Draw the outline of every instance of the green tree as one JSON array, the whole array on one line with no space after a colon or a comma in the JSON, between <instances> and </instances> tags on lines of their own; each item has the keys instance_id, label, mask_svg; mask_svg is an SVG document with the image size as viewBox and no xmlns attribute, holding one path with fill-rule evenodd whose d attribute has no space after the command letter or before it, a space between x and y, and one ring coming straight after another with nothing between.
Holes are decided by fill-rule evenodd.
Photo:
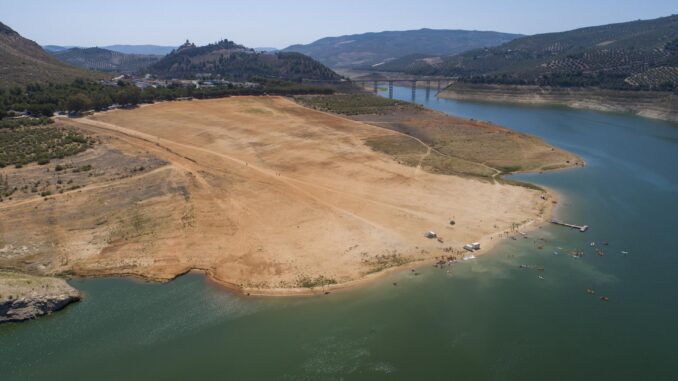
<instances>
[{"instance_id":1,"label":"green tree","mask_svg":"<svg viewBox=\"0 0 678 381\"><path fill-rule=\"evenodd\" d=\"M105 109L112 104L111 97L104 93L98 92L91 95L91 105L94 110L100 111Z\"/></svg>"},{"instance_id":2,"label":"green tree","mask_svg":"<svg viewBox=\"0 0 678 381\"><path fill-rule=\"evenodd\" d=\"M83 94L78 94L68 97L66 103L66 107L69 112L79 113L86 110L90 108L91 104L91 100L87 96Z\"/></svg>"},{"instance_id":3,"label":"green tree","mask_svg":"<svg viewBox=\"0 0 678 381\"><path fill-rule=\"evenodd\" d=\"M141 97L141 93L140 89L136 87L129 86L120 89L117 93L116 100L118 104L125 105L137 105L139 102Z\"/></svg>"},{"instance_id":4,"label":"green tree","mask_svg":"<svg viewBox=\"0 0 678 381\"><path fill-rule=\"evenodd\" d=\"M55 105L51 104L29 104L25 107L28 114L35 117L39 117L43 116L48 117L52 116L55 110Z\"/></svg>"}]
</instances>

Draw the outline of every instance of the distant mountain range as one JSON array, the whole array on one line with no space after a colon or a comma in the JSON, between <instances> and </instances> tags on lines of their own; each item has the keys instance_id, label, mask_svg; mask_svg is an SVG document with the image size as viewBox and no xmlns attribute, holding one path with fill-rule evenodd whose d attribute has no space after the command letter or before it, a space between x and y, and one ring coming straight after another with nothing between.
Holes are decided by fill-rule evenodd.
<instances>
[{"instance_id":1,"label":"distant mountain range","mask_svg":"<svg viewBox=\"0 0 678 381\"><path fill-rule=\"evenodd\" d=\"M104 46L103 48L114 51L127 54L155 55L165 55L169 54L172 50L176 49L176 46L170 46L148 45L110 45L108 46Z\"/></svg>"},{"instance_id":2,"label":"distant mountain range","mask_svg":"<svg viewBox=\"0 0 678 381\"><path fill-rule=\"evenodd\" d=\"M338 68L369 68L399 58L415 54L434 56L442 56L455 54L478 48L496 46L521 36L522 35L485 31L445 30L421 29L405 31L391 31L359 34L336 37L327 37L306 45L293 45L282 50L286 52L299 52L310 56L331 67Z\"/></svg>"},{"instance_id":3,"label":"distant mountain range","mask_svg":"<svg viewBox=\"0 0 678 381\"><path fill-rule=\"evenodd\" d=\"M47 53L36 43L23 37L9 27L0 22L0 87L6 87L18 85L24 85L35 82L49 82L60 83L69 82L77 78L98 78L97 74L69 66L61 62Z\"/></svg>"},{"instance_id":4,"label":"distant mountain range","mask_svg":"<svg viewBox=\"0 0 678 381\"><path fill-rule=\"evenodd\" d=\"M147 67L161 59L162 55L127 54L103 48L71 48L69 49L52 52L51 54L64 63L80 68L107 72L130 73L134 73Z\"/></svg>"},{"instance_id":5,"label":"distant mountain range","mask_svg":"<svg viewBox=\"0 0 678 381\"><path fill-rule=\"evenodd\" d=\"M228 40L223 40L217 43L198 47L188 41L184 44L146 69L148 73L164 78L191 78L199 76L205 76L239 80L244 80L254 77L276 78L289 80L308 79L324 80L341 78L327 67L311 58L299 53L275 52L276 53L258 52Z\"/></svg>"},{"instance_id":6,"label":"distant mountain range","mask_svg":"<svg viewBox=\"0 0 678 381\"><path fill-rule=\"evenodd\" d=\"M389 63L379 69L406 72L412 74L459 76L462 81L480 83L507 84L526 84L560 86L594 86L610 88L650 88L662 90L678 89L678 14L657 19L637 21L583 28L565 32L542 34L519 38L496 47L478 49L443 58L434 62L422 57L412 57Z\"/></svg>"},{"instance_id":7,"label":"distant mountain range","mask_svg":"<svg viewBox=\"0 0 678 381\"><path fill-rule=\"evenodd\" d=\"M46 51L50 53L63 51L66 50L73 48L79 48L76 46L68 46L50 45L43 45L42 48Z\"/></svg>"},{"instance_id":8,"label":"distant mountain range","mask_svg":"<svg viewBox=\"0 0 678 381\"><path fill-rule=\"evenodd\" d=\"M162 56L168 54L177 47L173 46L145 45L110 45L99 47L101 48L121 53L128 54L153 55L158 55ZM42 48L51 53L58 52L74 48L83 48L85 47L72 46L44 45Z\"/></svg>"},{"instance_id":9,"label":"distant mountain range","mask_svg":"<svg viewBox=\"0 0 678 381\"><path fill-rule=\"evenodd\" d=\"M200 75L241 80L257 76L286 79L336 79L341 78L328 67L403 72L407 74L453 76L466 83L500 84L627 89L678 90L678 14L666 17L584 28L563 32L524 36L495 32L425 29L409 31L370 33L324 38L307 45L293 45L281 51L266 48L250 49L227 40L200 47L187 43L177 48L153 45L114 45L102 48L78 48L51 45L43 47L53 53L49 55L35 43L22 37L10 28L0 23L0 86L23 84L39 81L68 82L75 78L101 78L101 75L73 67L120 72L146 72L167 78L193 78Z\"/></svg>"}]
</instances>

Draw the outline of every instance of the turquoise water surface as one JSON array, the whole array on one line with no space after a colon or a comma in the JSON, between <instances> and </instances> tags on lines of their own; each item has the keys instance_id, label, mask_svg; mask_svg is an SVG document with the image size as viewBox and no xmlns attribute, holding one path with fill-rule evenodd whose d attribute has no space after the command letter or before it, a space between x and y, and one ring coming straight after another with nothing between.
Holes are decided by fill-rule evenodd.
<instances>
[{"instance_id":1,"label":"turquoise water surface","mask_svg":"<svg viewBox=\"0 0 678 381\"><path fill-rule=\"evenodd\" d=\"M678 355L678 287L675 280L678 263L678 125L630 116L555 108L468 103L432 98L427 102L424 90L417 90L417 101L437 110L476 119L486 120L538 136L585 158L586 168L552 173L515 176L559 191L564 198L557 211L559 219L592 226L587 234L550 225L529 234L529 239L506 240L489 255L445 269L423 268L417 277L408 270L357 290L310 298L255 298L240 296L210 284L200 275L187 275L165 285L116 278L71 281L87 295L83 301L55 314L29 323L0 325L0 380L156 380L216 379L225 380L353 380L358 379L445 380L674 380ZM596 256L592 242L610 241L603 256ZM410 89L395 88L396 98L410 100ZM584 249L585 257L575 259L569 252Z\"/></svg>"}]
</instances>

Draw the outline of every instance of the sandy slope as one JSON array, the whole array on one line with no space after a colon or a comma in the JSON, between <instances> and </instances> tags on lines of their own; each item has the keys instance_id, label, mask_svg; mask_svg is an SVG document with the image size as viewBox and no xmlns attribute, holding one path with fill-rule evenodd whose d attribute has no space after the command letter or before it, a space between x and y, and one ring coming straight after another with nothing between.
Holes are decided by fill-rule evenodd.
<instances>
[{"instance_id":1,"label":"sandy slope","mask_svg":"<svg viewBox=\"0 0 678 381\"><path fill-rule=\"evenodd\" d=\"M551 203L541 199L538 191L451 176L436 175L398 164L389 157L371 150L363 143L366 138L395 134L391 131L306 109L288 100L274 97L240 97L224 99L154 104L131 111L116 111L68 122L109 139L107 144L125 152L150 154L170 163L149 173L58 195L46 202L41 199L31 203L0 205L2 222L12 215L23 224L19 230L15 224L0 223L4 244L20 245L30 237L36 248L7 260L0 256L0 265L11 263L20 269L48 273L68 271L84 275L134 274L156 279L168 279L191 269L205 270L214 280L252 292L271 294L290 291L320 276L342 283L353 282L376 270L399 263L448 255L444 248L458 250L465 243L511 229L513 223L523 224L545 216ZM423 237L428 229L438 232L445 243ZM458 222L453 228L447 223L451 216ZM378 262L378 255L397 259ZM47 215L54 219L47 227L44 222Z\"/></svg>"}]
</instances>

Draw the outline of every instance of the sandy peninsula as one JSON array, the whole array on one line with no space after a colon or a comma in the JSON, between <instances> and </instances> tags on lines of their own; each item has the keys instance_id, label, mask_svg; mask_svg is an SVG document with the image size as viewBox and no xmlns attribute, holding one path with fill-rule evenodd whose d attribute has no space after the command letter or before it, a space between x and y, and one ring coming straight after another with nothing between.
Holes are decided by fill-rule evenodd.
<instances>
[{"instance_id":1,"label":"sandy peninsula","mask_svg":"<svg viewBox=\"0 0 678 381\"><path fill-rule=\"evenodd\" d=\"M423 149L412 154L422 160L408 163L369 146L366 142L403 138L401 132L301 106L290 99L278 97L235 97L226 99L158 103L133 110L118 110L78 119L59 119L56 123L92 135L101 143L84 153L40 166L1 169L1 173L16 183L69 181L78 185L47 197L21 192L0 204L0 267L33 274L93 276L132 275L163 282L191 270L201 270L218 283L245 293L268 295L310 294L355 284L392 269L446 255L462 256L462 245L480 240L484 253L500 235L547 220L553 204L549 195L540 190L476 178L433 173L420 164L432 153L423 140L416 139ZM563 153L539 141L538 155ZM56 172L54 167L59 164L66 168L90 167L87 173L69 170ZM437 232L438 240L425 237L427 231ZM493 137L507 132L492 128Z\"/></svg>"}]
</instances>

